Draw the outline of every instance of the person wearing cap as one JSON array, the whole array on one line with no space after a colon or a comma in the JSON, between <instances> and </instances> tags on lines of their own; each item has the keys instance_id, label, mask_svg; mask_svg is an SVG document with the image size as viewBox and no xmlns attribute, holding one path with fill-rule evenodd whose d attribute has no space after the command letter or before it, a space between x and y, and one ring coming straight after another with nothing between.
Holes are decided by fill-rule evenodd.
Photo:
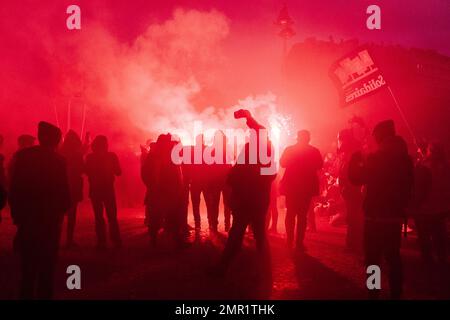
<instances>
[{"instance_id":1,"label":"person wearing cap","mask_svg":"<svg viewBox=\"0 0 450 320\"><path fill-rule=\"evenodd\" d=\"M364 228L364 250L366 267L373 265L381 266L382 258L386 259L388 266L388 274L391 299L400 299L402 294L403 280L402 264L400 253L402 225L405 215L405 211L411 199L414 179L414 173L413 162L408 153L406 142L396 134L393 120L387 120L377 124L372 132L377 145L377 149L365 157L360 152L354 153L351 159L348 172L350 181L357 185L363 185L365 189L365 195L363 203L363 209L365 217ZM375 299L379 297L379 290L369 290L369 297Z\"/></svg>"},{"instance_id":2,"label":"person wearing cap","mask_svg":"<svg viewBox=\"0 0 450 320\"><path fill-rule=\"evenodd\" d=\"M286 170L280 183L281 191L286 197L286 205L287 209L285 221L288 248L292 248L294 243L294 233L295 227L297 224L296 235L296 249L300 252L306 250L303 243L307 224L307 216L310 206L313 197L319 194L319 179L317 174L323 165L323 159L319 150L310 144L310 133L306 130L300 130L297 135L297 143L285 149L280 159L280 165Z\"/></svg>"},{"instance_id":3,"label":"person wearing cap","mask_svg":"<svg viewBox=\"0 0 450 320\"><path fill-rule=\"evenodd\" d=\"M61 139L61 132L59 128L46 122L40 122L38 126L38 137L39 145L17 151L14 156L14 162L10 169L10 180L9 201L13 222L18 227L17 244L17 249L21 259L21 272L20 299L50 299L53 294L53 280L56 264L62 223L64 214L71 205L65 160L56 151Z\"/></svg>"}]
</instances>

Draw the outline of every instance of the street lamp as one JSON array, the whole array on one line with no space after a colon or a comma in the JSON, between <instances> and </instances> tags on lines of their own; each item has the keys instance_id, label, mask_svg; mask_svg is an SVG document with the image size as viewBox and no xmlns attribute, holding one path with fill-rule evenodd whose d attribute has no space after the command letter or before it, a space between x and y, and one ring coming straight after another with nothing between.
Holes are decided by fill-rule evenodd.
<instances>
[{"instance_id":1,"label":"street lamp","mask_svg":"<svg viewBox=\"0 0 450 320\"><path fill-rule=\"evenodd\" d=\"M283 40L283 54L285 58L287 55L287 41L291 38L296 34L292 26L293 26L294 22L290 16L288 12L287 5L285 4L281 10L276 21L274 23L281 29L278 34Z\"/></svg>"}]
</instances>

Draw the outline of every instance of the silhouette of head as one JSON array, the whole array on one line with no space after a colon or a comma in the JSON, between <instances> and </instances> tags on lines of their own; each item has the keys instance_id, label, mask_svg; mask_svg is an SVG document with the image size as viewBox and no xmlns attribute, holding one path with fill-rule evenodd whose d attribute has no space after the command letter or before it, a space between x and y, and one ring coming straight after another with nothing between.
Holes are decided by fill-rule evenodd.
<instances>
[{"instance_id":1,"label":"silhouette of head","mask_svg":"<svg viewBox=\"0 0 450 320\"><path fill-rule=\"evenodd\" d=\"M33 146L35 143L35 137L27 134L23 134L19 136L17 141L18 145L18 148L21 149L27 148Z\"/></svg>"},{"instance_id":2,"label":"silhouette of head","mask_svg":"<svg viewBox=\"0 0 450 320\"><path fill-rule=\"evenodd\" d=\"M157 139L156 143L159 145L167 145L169 144L171 139L171 135L169 134L160 134Z\"/></svg>"},{"instance_id":3,"label":"silhouette of head","mask_svg":"<svg viewBox=\"0 0 450 320\"><path fill-rule=\"evenodd\" d=\"M38 140L40 145L46 147L48 147L54 149L57 147L61 140L61 130L57 127L47 122L41 121L38 125Z\"/></svg>"},{"instance_id":4,"label":"silhouette of head","mask_svg":"<svg viewBox=\"0 0 450 320\"><path fill-rule=\"evenodd\" d=\"M301 145L308 145L310 141L310 132L307 130L299 130L297 134L297 142Z\"/></svg>"},{"instance_id":5,"label":"silhouette of head","mask_svg":"<svg viewBox=\"0 0 450 320\"><path fill-rule=\"evenodd\" d=\"M92 150L94 153L103 152L107 152L108 150L108 141L106 136L102 135L99 135L94 138L94 139L91 146Z\"/></svg>"},{"instance_id":6,"label":"silhouette of head","mask_svg":"<svg viewBox=\"0 0 450 320\"><path fill-rule=\"evenodd\" d=\"M80 138L76 132L72 130L69 130L66 134L64 139L63 146L64 148L73 149L78 149L82 147L82 142Z\"/></svg>"},{"instance_id":7,"label":"silhouette of head","mask_svg":"<svg viewBox=\"0 0 450 320\"><path fill-rule=\"evenodd\" d=\"M172 135L169 133L165 134L160 134L157 139L155 147L155 151L161 156L170 156L170 153L173 147L177 142L176 141L172 141Z\"/></svg>"},{"instance_id":8,"label":"silhouette of head","mask_svg":"<svg viewBox=\"0 0 450 320\"><path fill-rule=\"evenodd\" d=\"M386 138L392 137L396 135L395 129L395 125L393 121L394 120L387 120L380 122L375 126L372 134L376 140L377 144L381 144Z\"/></svg>"}]
</instances>

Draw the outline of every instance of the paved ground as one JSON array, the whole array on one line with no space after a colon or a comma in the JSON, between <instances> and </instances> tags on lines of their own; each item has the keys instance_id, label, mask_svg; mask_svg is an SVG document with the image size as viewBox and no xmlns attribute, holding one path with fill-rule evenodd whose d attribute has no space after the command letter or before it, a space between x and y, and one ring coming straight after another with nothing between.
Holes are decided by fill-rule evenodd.
<instances>
[{"instance_id":1,"label":"paved ground","mask_svg":"<svg viewBox=\"0 0 450 320\"><path fill-rule=\"evenodd\" d=\"M169 242L163 239L160 249L150 250L141 208L120 210L120 222L125 246L119 251L110 250L99 254L95 250L93 218L90 208L85 204L81 210L76 231L79 247L70 251L62 249L56 277L56 298L61 299L366 299L365 278L361 257L347 252L344 248L345 228L330 227L325 218L318 220L318 231L314 233L308 232L306 243L309 254L301 258L292 256L284 247L284 238L282 234L274 234L270 236L272 256L273 284L262 275L251 237L246 238L244 247L225 280L208 277L205 271L218 258L226 239L225 232L211 239L207 232L203 232L199 240L192 239L193 245L180 253L172 250ZM405 268L405 299L450 299L450 270L438 266L425 267L419 258L415 236L411 235L404 242L402 251ZM17 296L18 270L18 258L12 253L11 242L14 230L7 212L3 212L4 219L0 227L0 299L12 299ZM82 272L82 290L70 291L66 289L66 267L72 264L80 265ZM382 286L387 287L384 276Z\"/></svg>"}]
</instances>

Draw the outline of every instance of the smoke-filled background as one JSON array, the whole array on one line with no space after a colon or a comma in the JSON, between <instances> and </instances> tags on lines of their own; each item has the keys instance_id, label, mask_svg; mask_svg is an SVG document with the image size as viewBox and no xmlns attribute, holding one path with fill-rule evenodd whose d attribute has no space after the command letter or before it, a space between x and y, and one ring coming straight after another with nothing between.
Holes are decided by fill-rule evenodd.
<instances>
[{"instance_id":1,"label":"smoke-filled background","mask_svg":"<svg viewBox=\"0 0 450 320\"><path fill-rule=\"evenodd\" d=\"M245 99L245 107L260 109L260 117L264 119L277 112L276 107L282 100L282 46L273 23L284 1L140 1L97 1L77 1L82 11L82 31L69 31L66 27L66 8L73 2L63 1L3 1L0 15L1 41L0 59L1 71L1 130L6 135L34 131L36 122L41 119L56 122L65 130L68 124L67 113L70 104L70 126L81 131L82 105L86 105L86 131L114 135L116 143L133 143L145 140L143 136L190 126L192 120L203 120L208 126L227 127L235 125L230 116L232 109ZM337 38L356 38L437 49L449 54L449 27L447 16L449 7L447 1L434 0L430 1L378 1L382 9L382 31L368 31L365 25L367 1L352 3L345 1L287 1L298 33L292 42L312 36L327 38L331 35ZM313 123L302 123L302 119L295 119L294 124L314 127ZM284 119L290 116L279 112Z\"/></svg>"},{"instance_id":2,"label":"smoke-filled background","mask_svg":"<svg viewBox=\"0 0 450 320\"><path fill-rule=\"evenodd\" d=\"M130 3L126 5L99 1L80 3L82 11L82 31L70 31L65 28L66 6L63 2L38 4L32 1L19 5L8 3L2 10L2 30L4 44L1 55L3 74L1 104L2 131L14 135L24 132L34 133L36 121L43 120L57 122L64 131L70 127L79 132L82 128L82 118L86 119L84 132L111 134L113 144L136 144L159 133L182 129L191 130L194 121L202 121L203 126L221 129L233 126L232 112L240 106L252 109L261 109L257 114L266 120L275 113L276 96L271 92L271 75L277 76L276 71L279 62L260 64L261 70L252 69L256 65L250 60L257 59L262 63L265 53L244 49L239 42L233 44L229 17L221 11L214 9L195 9L175 6L171 9L163 8L161 12L156 12L153 5L144 6L143 2ZM255 77L257 73L265 76L253 82L248 78ZM140 9L147 10L144 16Z\"/></svg>"},{"instance_id":3,"label":"smoke-filled background","mask_svg":"<svg viewBox=\"0 0 450 320\"><path fill-rule=\"evenodd\" d=\"M14 150L16 136L22 133L34 134L38 120L46 120L58 124L64 132L70 127L79 133L106 134L114 151L122 151L122 157L132 157L138 154L140 144L162 133L193 129L194 121L200 121L205 129L224 129L243 126L242 121L233 120L232 112L241 107L250 109L259 120L282 136L283 145L295 139L295 130L305 128L311 130L314 144L331 149L338 130L346 125L348 118L353 115L371 117L370 126L378 119L393 117L396 112L386 99L368 105L360 104L344 110L338 107L338 97L328 78L327 69L332 61L345 53L317 46L310 50L305 39L315 37L332 45L346 39L357 38L362 43L431 49L444 54L450 54L450 22L448 18L450 3L446 0L418 1L377 1L382 10L382 30L371 31L366 28L366 9L372 1L295 1L261 0L234 1L218 0L115 1L97 0L73 1L3 1L0 10L1 49L0 54L0 133L5 136L5 147ZM296 34L288 43L288 65L284 61L282 40L274 23L283 4L288 5ZM81 7L81 30L67 30L66 25L66 9L72 3ZM418 110L427 110L421 107L404 113L410 118L423 117ZM186 136L183 142L191 143L194 137ZM447 113L437 119L445 124ZM401 84L397 89L402 102ZM448 132L447 125L438 134ZM406 88L405 96L412 91Z\"/></svg>"},{"instance_id":4,"label":"smoke-filled background","mask_svg":"<svg viewBox=\"0 0 450 320\"><path fill-rule=\"evenodd\" d=\"M450 150L450 0L0 0L0 135L5 137L0 149L8 169L20 133L36 135L38 121L44 120L58 125L65 134L70 127L83 137L88 131L92 138L100 134L108 136L110 151L117 153L123 173L115 181L120 229L124 245L122 250L96 251L96 218L88 198L88 180L84 177L83 200L78 207L75 238L78 245L61 250L55 277L55 299L101 299L254 300L365 299L367 295L367 275L361 264L361 254L346 249L346 220L353 220L353 231L361 221L351 198L353 214L346 219L345 206L335 179L342 163L337 155L337 132L352 125L349 120L356 115L368 128L354 126L356 138L369 134L378 121L393 118L398 132L407 141L411 156L418 155L414 139L439 140ZM297 129L310 129L313 145L318 147L327 162L320 176L327 194L312 201L317 224L309 224L306 239L307 254L293 254L284 241L286 208L284 199L271 192L271 232L274 228L273 204L279 209L278 228L268 236L271 248L271 276L267 277L261 255L252 253L253 240L246 235L242 251L225 279L212 278L204 272L217 261L227 239L220 203L219 234L209 231L205 201L201 201L201 232L192 232L192 246L184 250L172 250L170 231L159 237L157 246L149 247L147 221L153 230L153 213L143 209L145 187L140 177L141 145L163 133L178 133L184 144L192 144L199 125L210 133L216 129L245 128L244 119L234 119L233 111L245 107L277 137L278 152L295 141ZM332 64L362 46L367 47L396 100L385 87L351 105L340 107L338 91L328 74ZM416 234L414 230L402 239L406 299L450 299L450 275L444 265L424 262L420 259ZM17 299L20 288L21 254L17 254L16 228L8 212L3 211L0 226L0 299ZM284 5L288 8L295 32L284 45L277 19ZM381 8L381 30L367 30L367 6L375 4ZM81 30L67 30L66 23L68 5L81 7ZM80 266L82 290L69 290L68 284L75 279L67 270L68 266ZM388 288L389 277L382 275L382 289ZM194 226L192 210L188 208L189 225ZM404 112L404 119L399 113L395 100ZM64 223L62 241L67 234ZM389 298L386 291L379 298Z\"/></svg>"}]
</instances>

